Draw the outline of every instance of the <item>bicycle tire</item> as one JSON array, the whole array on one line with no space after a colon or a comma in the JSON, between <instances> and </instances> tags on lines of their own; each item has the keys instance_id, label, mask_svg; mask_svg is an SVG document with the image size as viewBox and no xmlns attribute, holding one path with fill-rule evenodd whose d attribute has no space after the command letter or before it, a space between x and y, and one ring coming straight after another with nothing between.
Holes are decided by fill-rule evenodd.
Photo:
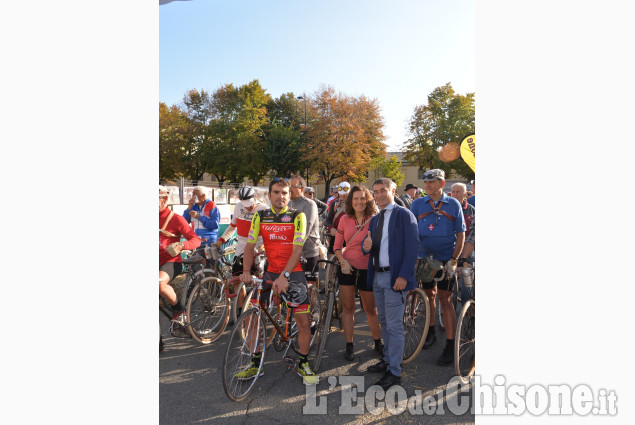
<instances>
[{"instance_id":1,"label":"bicycle tire","mask_svg":"<svg viewBox=\"0 0 635 425\"><path fill-rule=\"evenodd\" d=\"M322 310L319 292L318 288L312 284L308 284L308 290L309 300L311 308L311 337L309 350L312 348L317 336L320 322L321 318L321 310Z\"/></svg>"},{"instance_id":2,"label":"bicycle tire","mask_svg":"<svg viewBox=\"0 0 635 425\"><path fill-rule=\"evenodd\" d=\"M423 290L418 287L413 290L408 292L405 302L405 306L403 319L404 329L404 348L402 364L406 364L415 359L420 352L422 348L426 338L431 315L429 302L428 298Z\"/></svg>"},{"instance_id":3,"label":"bicycle tire","mask_svg":"<svg viewBox=\"0 0 635 425\"><path fill-rule=\"evenodd\" d=\"M465 302L462 309L457 322L457 327L455 339L454 354L455 362L454 360L455 371L462 384L467 384L475 372L475 300L471 299Z\"/></svg>"},{"instance_id":4,"label":"bicycle tire","mask_svg":"<svg viewBox=\"0 0 635 425\"><path fill-rule=\"evenodd\" d=\"M309 347L309 351L310 351L317 336L320 319L321 307L319 293L314 284L308 284L307 294L309 298L310 310L311 317L310 321L311 325L311 337ZM300 354L300 350L297 333L292 339L292 349L298 354ZM295 327L297 330L297 325Z\"/></svg>"},{"instance_id":5,"label":"bicycle tire","mask_svg":"<svg viewBox=\"0 0 635 425\"><path fill-rule=\"evenodd\" d=\"M258 378L262 371L265 360L266 347L265 340L265 326L264 319L261 315L259 309L250 309L241 314L230 335L225 354L223 365L223 387L228 398L234 401L241 401L245 399L253 389ZM242 380L235 377L238 372L244 370L251 362L253 354L252 350L248 346L248 338L251 332L255 332L255 351L261 350L261 358L258 370L253 379Z\"/></svg>"},{"instance_id":6,"label":"bicycle tire","mask_svg":"<svg viewBox=\"0 0 635 425\"><path fill-rule=\"evenodd\" d=\"M247 294L243 307L243 313L247 310L258 307L252 305L251 302L255 289L253 285ZM269 311L273 318L277 321L279 320L279 316L281 313L281 304L277 305L269 305ZM273 325L270 325L272 329L267 331L267 336L266 340L268 345L270 345L277 333ZM269 328L269 324L267 327L267 330ZM280 325L283 326L284 322ZM266 321L267 324L270 322Z\"/></svg>"},{"instance_id":7,"label":"bicycle tire","mask_svg":"<svg viewBox=\"0 0 635 425\"><path fill-rule=\"evenodd\" d=\"M222 289L223 286L218 278L212 277L207 277L196 284L187 302L186 309L188 320L188 329L193 339L203 344L208 344L219 338L228 323L230 303Z\"/></svg>"},{"instance_id":8,"label":"bicycle tire","mask_svg":"<svg viewBox=\"0 0 635 425\"><path fill-rule=\"evenodd\" d=\"M436 303L436 307L435 310L437 317L436 316L436 321L442 330L445 330L445 326L443 321L442 310L440 303L440 301L437 297Z\"/></svg>"},{"instance_id":9,"label":"bicycle tire","mask_svg":"<svg viewBox=\"0 0 635 425\"><path fill-rule=\"evenodd\" d=\"M238 302L241 292L245 287L245 283L241 281L235 293L238 295L232 299L231 304L231 310L230 317L232 322L235 323L237 320L239 315L237 313L238 306ZM233 287L230 291L230 292L233 291ZM247 299L245 297L245 303ZM244 303L243 306L244 308Z\"/></svg>"},{"instance_id":10,"label":"bicycle tire","mask_svg":"<svg viewBox=\"0 0 635 425\"><path fill-rule=\"evenodd\" d=\"M322 316L323 320L320 320L317 339L317 349L314 360L313 370L318 371L323 357L327 338L329 333L335 300L335 295L332 291L328 292L328 297L326 306L326 310L322 312Z\"/></svg>"}]
</instances>

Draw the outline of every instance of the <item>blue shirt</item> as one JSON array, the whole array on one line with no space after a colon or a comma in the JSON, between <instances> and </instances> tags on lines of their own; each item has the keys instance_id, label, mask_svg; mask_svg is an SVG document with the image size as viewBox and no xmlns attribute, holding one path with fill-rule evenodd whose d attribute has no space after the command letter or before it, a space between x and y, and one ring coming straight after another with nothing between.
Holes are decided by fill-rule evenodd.
<instances>
[{"instance_id":1,"label":"blue shirt","mask_svg":"<svg viewBox=\"0 0 635 425\"><path fill-rule=\"evenodd\" d=\"M389 267L390 263L389 262L389 222L392 211L396 204L392 201L385 209L383 226L382 231L382 238L380 242L379 263L378 267Z\"/></svg>"},{"instance_id":2,"label":"blue shirt","mask_svg":"<svg viewBox=\"0 0 635 425\"><path fill-rule=\"evenodd\" d=\"M463 215L462 208L458 201L444 193L439 202L434 203L435 207L438 207L439 203L443 202L441 210L455 219L453 221L441 213L435 214L429 202L431 197L427 196L416 199L411 206L411 211L417 219L420 245L420 250L419 257L422 258L432 255L434 259L444 261L451 259L456 242L456 233L465 232L466 228ZM419 216L428 212L432 212L423 218Z\"/></svg>"}]
</instances>

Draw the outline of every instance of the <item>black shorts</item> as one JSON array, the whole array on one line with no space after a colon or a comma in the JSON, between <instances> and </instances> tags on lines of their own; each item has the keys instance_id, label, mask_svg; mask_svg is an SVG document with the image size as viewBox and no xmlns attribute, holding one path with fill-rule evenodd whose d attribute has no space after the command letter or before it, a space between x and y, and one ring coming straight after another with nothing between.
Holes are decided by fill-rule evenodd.
<instances>
[{"instance_id":1,"label":"black shorts","mask_svg":"<svg viewBox=\"0 0 635 425\"><path fill-rule=\"evenodd\" d=\"M436 286L438 290L452 291L454 287L456 280L456 275L452 279L448 279L447 272L443 279L439 281L433 280L430 282L420 282L421 287L424 289L431 289ZM444 273L444 269L437 272L435 278L439 277ZM444 261L444 267L447 262Z\"/></svg>"},{"instance_id":2,"label":"black shorts","mask_svg":"<svg viewBox=\"0 0 635 425\"><path fill-rule=\"evenodd\" d=\"M307 282L308 281L316 282L317 278L317 274L319 270L316 266L319 259L319 254L318 256L307 258L305 258L303 264L302 262L302 267L304 271ZM316 272L315 274L313 273L314 267Z\"/></svg>"},{"instance_id":3,"label":"black shorts","mask_svg":"<svg viewBox=\"0 0 635 425\"><path fill-rule=\"evenodd\" d=\"M341 272L341 270L338 270L338 280L340 285L345 286L356 286L359 290L372 292L372 285L369 289L367 278L367 269L356 269L351 266L352 274L348 275Z\"/></svg>"},{"instance_id":4,"label":"black shorts","mask_svg":"<svg viewBox=\"0 0 635 425\"><path fill-rule=\"evenodd\" d=\"M330 236L329 234L328 244L328 248L327 252L331 254L334 254L333 248L335 240L335 236Z\"/></svg>"},{"instance_id":5,"label":"black shorts","mask_svg":"<svg viewBox=\"0 0 635 425\"><path fill-rule=\"evenodd\" d=\"M308 292L306 297L299 306L293 309L294 313L310 313L310 306L308 296ZM263 289L261 293L261 300L265 299L265 306L268 306L269 294L272 287L272 284L263 283ZM308 286L304 272L297 272L295 271L290 274L290 280L298 281ZM269 280L274 281L281 275L275 273L265 272L263 276L263 280ZM254 306L257 306L257 293L255 290L250 303Z\"/></svg>"},{"instance_id":6,"label":"black shorts","mask_svg":"<svg viewBox=\"0 0 635 425\"><path fill-rule=\"evenodd\" d=\"M232 275L235 276L239 276L243 271L243 257L242 255L240 256L236 256L232 265ZM258 270L252 262L251 271L252 275L256 275L258 271Z\"/></svg>"},{"instance_id":7,"label":"black shorts","mask_svg":"<svg viewBox=\"0 0 635 425\"><path fill-rule=\"evenodd\" d=\"M182 271L183 267L181 262L167 262L160 266L159 270L164 272L168 274L169 278L169 282L173 280L175 276L179 275Z\"/></svg>"}]
</instances>

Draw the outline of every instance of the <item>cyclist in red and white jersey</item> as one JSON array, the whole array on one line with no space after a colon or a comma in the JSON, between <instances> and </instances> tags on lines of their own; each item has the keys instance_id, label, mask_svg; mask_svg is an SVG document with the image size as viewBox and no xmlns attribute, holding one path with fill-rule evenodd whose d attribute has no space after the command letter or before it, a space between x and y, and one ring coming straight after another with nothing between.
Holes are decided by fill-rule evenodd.
<instances>
[{"instance_id":1,"label":"cyclist in red and white jersey","mask_svg":"<svg viewBox=\"0 0 635 425\"><path fill-rule=\"evenodd\" d=\"M256 191L251 186L244 186L238 190L238 195L240 202L236 202L231 222L223 234L215 244L218 248L232 237L235 231L237 234L237 241L236 250L232 267L232 274L235 276L241 275L243 268L243 253L245 248L252 219L256 212L268 209L267 205L255 198ZM238 309L237 315L241 314L246 294L244 287L238 297L237 304ZM259 236L256 246L262 246L262 238ZM234 290L236 290L240 282L234 284ZM255 267L252 267L252 273L255 273Z\"/></svg>"}]
</instances>

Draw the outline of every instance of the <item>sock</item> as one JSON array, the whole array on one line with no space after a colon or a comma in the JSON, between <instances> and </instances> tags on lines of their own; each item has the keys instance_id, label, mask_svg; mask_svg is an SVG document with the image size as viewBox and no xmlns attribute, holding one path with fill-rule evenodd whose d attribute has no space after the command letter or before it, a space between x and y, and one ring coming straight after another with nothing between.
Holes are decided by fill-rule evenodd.
<instances>
[{"instance_id":1,"label":"sock","mask_svg":"<svg viewBox=\"0 0 635 425\"><path fill-rule=\"evenodd\" d=\"M304 355L303 354L299 354L299 364L301 365L308 362L308 354Z\"/></svg>"},{"instance_id":2,"label":"sock","mask_svg":"<svg viewBox=\"0 0 635 425\"><path fill-rule=\"evenodd\" d=\"M446 347L449 346L455 347L454 346L454 339L446 339Z\"/></svg>"},{"instance_id":3,"label":"sock","mask_svg":"<svg viewBox=\"0 0 635 425\"><path fill-rule=\"evenodd\" d=\"M251 360L254 364L255 366L259 366L260 365L261 357L261 352L257 352L259 353L254 353Z\"/></svg>"},{"instance_id":4,"label":"sock","mask_svg":"<svg viewBox=\"0 0 635 425\"><path fill-rule=\"evenodd\" d=\"M435 325L431 324L428 329L428 334L435 335Z\"/></svg>"},{"instance_id":5,"label":"sock","mask_svg":"<svg viewBox=\"0 0 635 425\"><path fill-rule=\"evenodd\" d=\"M381 344L381 338L377 338L379 339L375 339L374 342L376 346L380 344Z\"/></svg>"},{"instance_id":6,"label":"sock","mask_svg":"<svg viewBox=\"0 0 635 425\"><path fill-rule=\"evenodd\" d=\"M353 342L347 342L346 345L347 350L348 349L350 345L351 349L353 346Z\"/></svg>"},{"instance_id":7,"label":"sock","mask_svg":"<svg viewBox=\"0 0 635 425\"><path fill-rule=\"evenodd\" d=\"M177 300L177 303L174 305L172 307L173 312L179 312L185 310L185 309L180 302L180 300Z\"/></svg>"}]
</instances>

